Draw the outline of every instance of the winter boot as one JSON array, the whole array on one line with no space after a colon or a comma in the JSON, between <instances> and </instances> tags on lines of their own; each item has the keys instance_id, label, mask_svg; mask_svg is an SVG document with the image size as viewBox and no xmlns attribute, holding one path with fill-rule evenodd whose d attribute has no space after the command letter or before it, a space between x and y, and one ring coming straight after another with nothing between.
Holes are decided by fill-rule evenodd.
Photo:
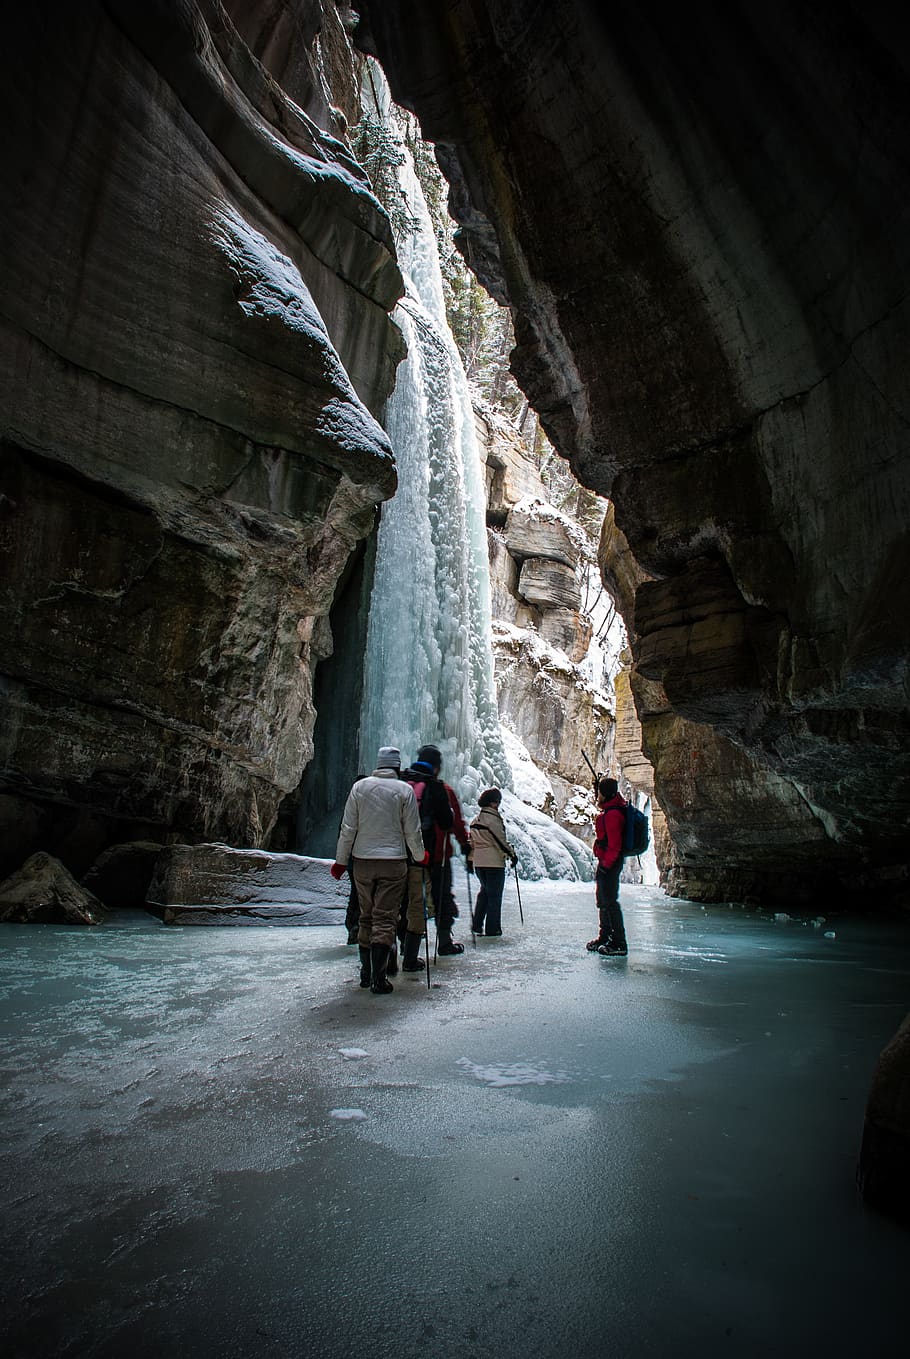
<instances>
[{"instance_id":1,"label":"winter boot","mask_svg":"<svg viewBox=\"0 0 910 1359\"><path fill-rule=\"evenodd\" d=\"M408 930L404 939L404 949L401 967L403 972L416 972L422 970L422 964L420 960L420 950L423 936Z\"/></svg>"},{"instance_id":2,"label":"winter boot","mask_svg":"<svg viewBox=\"0 0 910 1359\"><path fill-rule=\"evenodd\" d=\"M387 976L393 976L397 975L399 969L398 962L397 939L395 943L389 947L389 960L387 966Z\"/></svg>"},{"instance_id":3,"label":"winter boot","mask_svg":"<svg viewBox=\"0 0 910 1359\"><path fill-rule=\"evenodd\" d=\"M440 930L437 950L438 956L456 956L464 953L464 945L453 940L450 932Z\"/></svg>"},{"instance_id":4,"label":"winter boot","mask_svg":"<svg viewBox=\"0 0 910 1359\"><path fill-rule=\"evenodd\" d=\"M359 948L359 955L361 968L360 973L360 980L359 984L361 988L368 988L371 984L371 957L369 948L361 945Z\"/></svg>"},{"instance_id":5,"label":"winter boot","mask_svg":"<svg viewBox=\"0 0 910 1359\"><path fill-rule=\"evenodd\" d=\"M599 935L595 938L587 942L586 947L587 951L593 952L598 950L602 946L609 945L611 940L610 921L610 914L608 910L602 909L598 911L599 921Z\"/></svg>"},{"instance_id":6,"label":"winter boot","mask_svg":"<svg viewBox=\"0 0 910 1359\"><path fill-rule=\"evenodd\" d=\"M371 957L372 979L370 985L371 992L376 995L391 993L394 989L386 977L390 951L388 945L382 944L373 944L371 950Z\"/></svg>"},{"instance_id":7,"label":"winter boot","mask_svg":"<svg viewBox=\"0 0 910 1359\"><path fill-rule=\"evenodd\" d=\"M610 942L599 946L596 951L599 955L607 957L626 957L628 954L628 949L625 943L621 944Z\"/></svg>"}]
</instances>

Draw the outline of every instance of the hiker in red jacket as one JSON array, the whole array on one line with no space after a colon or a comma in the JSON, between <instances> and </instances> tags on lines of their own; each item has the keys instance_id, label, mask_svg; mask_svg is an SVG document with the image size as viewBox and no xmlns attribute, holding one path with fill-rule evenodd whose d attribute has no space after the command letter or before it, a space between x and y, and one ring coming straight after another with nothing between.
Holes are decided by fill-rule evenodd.
<instances>
[{"instance_id":1,"label":"hiker in red jacket","mask_svg":"<svg viewBox=\"0 0 910 1359\"><path fill-rule=\"evenodd\" d=\"M440 776L442 756L438 746L427 744L419 748L415 761L403 776L420 791L421 830L429 855L429 877L438 937L438 955L443 956L456 956L464 953L464 946L452 938L453 923L458 913L452 890L451 862L453 851L451 838L453 834L466 857L469 850L468 834L456 793ZM416 970L416 960L419 937L415 946L406 934L404 971ZM418 906L416 899L409 910L408 933L413 934L417 930L416 917Z\"/></svg>"},{"instance_id":2,"label":"hiker in red jacket","mask_svg":"<svg viewBox=\"0 0 910 1359\"><path fill-rule=\"evenodd\" d=\"M626 802L619 793L617 781L612 778L601 778L597 785L597 803L599 810L595 824L594 852L598 863L596 875L596 901L599 919L599 935L585 944L588 950L606 956L627 956L628 950L621 907L619 901L619 880L624 858L625 814Z\"/></svg>"}]
</instances>

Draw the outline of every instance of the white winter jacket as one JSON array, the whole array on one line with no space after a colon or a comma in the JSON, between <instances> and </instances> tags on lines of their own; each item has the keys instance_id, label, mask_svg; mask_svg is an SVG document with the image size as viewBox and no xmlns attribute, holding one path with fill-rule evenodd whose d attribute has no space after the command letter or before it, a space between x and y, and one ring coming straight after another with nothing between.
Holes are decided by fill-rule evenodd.
<instances>
[{"instance_id":1,"label":"white winter jacket","mask_svg":"<svg viewBox=\"0 0 910 1359\"><path fill-rule=\"evenodd\" d=\"M394 769L380 769L354 784L345 805L335 858L337 863L346 864L350 856L363 859L406 859L408 850L417 863L422 862L425 850L421 833L417 801L411 785L399 779Z\"/></svg>"}]
</instances>

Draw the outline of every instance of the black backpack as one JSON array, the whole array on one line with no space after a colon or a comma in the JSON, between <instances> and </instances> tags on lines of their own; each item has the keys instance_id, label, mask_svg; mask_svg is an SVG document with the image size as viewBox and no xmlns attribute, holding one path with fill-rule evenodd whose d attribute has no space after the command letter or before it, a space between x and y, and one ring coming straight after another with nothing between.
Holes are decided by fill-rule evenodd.
<instances>
[{"instance_id":1,"label":"black backpack","mask_svg":"<svg viewBox=\"0 0 910 1359\"><path fill-rule=\"evenodd\" d=\"M408 770L403 777L412 784L421 782L424 784L418 804L422 837L425 848L433 855L435 851L437 827L444 831L450 830L454 824L454 818L443 783L438 779Z\"/></svg>"},{"instance_id":2,"label":"black backpack","mask_svg":"<svg viewBox=\"0 0 910 1359\"><path fill-rule=\"evenodd\" d=\"M649 824L648 817L639 809L629 802L625 809L625 824L623 853L624 857L632 857L639 856L646 851L650 843Z\"/></svg>"}]
</instances>

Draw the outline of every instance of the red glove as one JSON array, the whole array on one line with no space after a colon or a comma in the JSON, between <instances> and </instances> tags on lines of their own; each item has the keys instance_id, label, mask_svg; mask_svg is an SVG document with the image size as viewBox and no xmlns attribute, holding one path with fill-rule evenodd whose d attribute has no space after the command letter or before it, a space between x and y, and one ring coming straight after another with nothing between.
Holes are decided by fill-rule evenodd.
<instances>
[{"instance_id":1,"label":"red glove","mask_svg":"<svg viewBox=\"0 0 910 1359\"><path fill-rule=\"evenodd\" d=\"M341 879L347 870L345 865L337 863L333 863L330 869L331 875L336 881Z\"/></svg>"},{"instance_id":2,"label":"red glove","mask_svg":"<svg viewBox=\"0 0 910 1359\"><path fill-rule=\"evenodd\" d=\"M430 862L430 854L429 850L425 850L424 856L421 862L421 867L428 867Z\"/></svg>"}]
</instances>

